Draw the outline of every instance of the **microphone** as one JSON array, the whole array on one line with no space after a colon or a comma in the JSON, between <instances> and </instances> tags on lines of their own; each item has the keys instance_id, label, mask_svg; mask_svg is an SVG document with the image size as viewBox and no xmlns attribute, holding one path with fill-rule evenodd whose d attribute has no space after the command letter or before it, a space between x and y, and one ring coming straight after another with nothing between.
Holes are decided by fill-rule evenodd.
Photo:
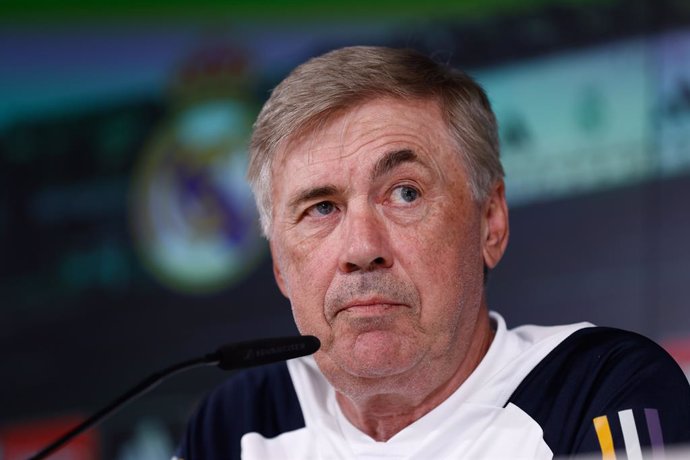
<instances>
[{"instance_id":1,"label":"microphone","mask_svg":"<svg viewBox=\"0 0 690 460\"><path fill-rule=\"evenodd\" d=\"M172 375L196 367L215 365L224 370L232 370L262 365L300 357L315 353L320 347L320 341L315 336L296 336L277 338L261 339L224 345L213 352L200 357L175 364L153 374L80 424L76 426L34 455L27 460L40 460L57 450L79 434L110 416L125 405L153 388Z\"/></svg>"},{"instance_id":2,"label":"microphone","mask_svg":"<svg viewBox=\"0 0 690 460\"><path fill-rule=\"evenodd\" d=\"M207 359L216 362L218 367L224 370L229 370L256 366L281 361L312 354L320 348L320 341L315 336L298 336L296 337L288 337L258 340L226 345L221 347L214 353L207 355Z\"/></svg>"}]
</instances>

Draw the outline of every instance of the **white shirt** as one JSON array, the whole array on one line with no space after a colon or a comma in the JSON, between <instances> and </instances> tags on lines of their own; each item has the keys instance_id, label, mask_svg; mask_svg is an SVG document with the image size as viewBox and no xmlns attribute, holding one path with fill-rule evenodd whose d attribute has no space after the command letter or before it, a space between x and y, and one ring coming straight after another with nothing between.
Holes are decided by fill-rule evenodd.
<instances>
[{"instance_id":1,"label":"white shirt","mask_svg":"<svg viewBox=\"0 0 690 460\"><path fill-rule=\"evenodd\" d=\"M322 375L312 356L288 361L288 367L305 419L306 427L268 439L256 433L246 433L242 439L242 458L246 460L289 459L425 459L550 459L554 456L543 439L541 427L528 415L515 405L506 403L515 389L530 371L554 348L575 331L592 325L585 323L554 327L524 326L508 331L502 316L492 312L491 317L496 327L496 335L487 353L473 373L452 395L431 411L402 430L386 442L376 441L352 425L343 414L335 398L335 391Z\"/></svg>"}]
</instances>

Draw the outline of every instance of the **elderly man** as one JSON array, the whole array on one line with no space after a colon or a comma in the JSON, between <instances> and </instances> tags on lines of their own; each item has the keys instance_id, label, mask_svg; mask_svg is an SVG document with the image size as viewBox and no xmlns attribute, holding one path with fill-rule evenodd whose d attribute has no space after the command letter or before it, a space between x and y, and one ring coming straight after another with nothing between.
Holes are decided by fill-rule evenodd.
<instances>
[{"instance_id":1,"label":"elderly man","mask_svg":"<svg viewBox=\"0 0 690 460\"><path fill-rule=\"evenodd\" d=\"M484 91L470 78L411 51L357 46L333 51L299 66L275 89L258 117L252 140L249 176L260 212L262 228L270 243L276 282L289 301L300 333L318 336L323 346L315 355L236 374L207 398L190 424L177 457L187 459L332 459L541 458L595 451L614 459L614 449L625 450L632 459L646 448L662 453L665 444L690 441L690 389L679 367L655 344L635 334L583 324L554 327L525 326L508 331L501 316L488 310L485 288L487 272L498 264L507 246L509 225L495 119Z\"/></svg>"}]
</instances>

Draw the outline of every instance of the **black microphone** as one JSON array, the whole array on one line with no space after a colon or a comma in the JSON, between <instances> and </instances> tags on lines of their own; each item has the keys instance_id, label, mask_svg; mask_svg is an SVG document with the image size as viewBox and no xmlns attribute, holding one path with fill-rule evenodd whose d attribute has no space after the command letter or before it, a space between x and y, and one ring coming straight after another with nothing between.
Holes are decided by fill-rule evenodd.
<instances>
[{"instance_id":1,"label":"black microphone","mask_svg":"<svg viewBox=\"0 0 690 460\"><path fill-rule=\"evenodd\" d=\"M214 362L217 361L217 366L224 370L229 370L256 366L281 361L312 354L320 348L320 341L315 336L298 336L258 340L226 345L221 347L215 352L206 357Z\"/></svg>"},{"instance_id":2,"label":"black microphone","mask_svg":"<svg viewBox=\"0 0 690 460\"><path fill-rule=\"evenodd\" d=\"M277 338L261 339L225 345L213 352L201 357L175 364L153 374L80 424L73 428L27 460L41 460L64 445L79 434L110 416L125 405L155 387L169 376L195 367L215 365L224 370L231 370L256 366L282 361L312 354L320 348L320 341L314 336L296 336Z\"/></svg>"}]
</instances>

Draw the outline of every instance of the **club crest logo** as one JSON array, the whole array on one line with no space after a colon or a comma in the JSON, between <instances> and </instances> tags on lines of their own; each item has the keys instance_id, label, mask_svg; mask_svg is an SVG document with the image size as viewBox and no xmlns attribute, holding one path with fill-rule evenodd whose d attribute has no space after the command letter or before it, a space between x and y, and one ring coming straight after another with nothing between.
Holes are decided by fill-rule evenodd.
<instances>
[{"instance_id":1,"label":"club crest logo","mask_svg":"<svg viewBox=\"0 0 690 460\"><path fill-rule=\"evenodd\" d=\"M259 235L257 216L251 192L245 178L247 159L247 145L257 105L250 100L244 62L236 52L227 48L206 49L194 55L178 74L172 86L171 112L153 134L141 156L135 177L131 202L132 229L136 243L145 265L158 280L171 289L187 292L212 292L227 288L248 274L265 252L265 245Z\"/></svg>"}]
</instances>

